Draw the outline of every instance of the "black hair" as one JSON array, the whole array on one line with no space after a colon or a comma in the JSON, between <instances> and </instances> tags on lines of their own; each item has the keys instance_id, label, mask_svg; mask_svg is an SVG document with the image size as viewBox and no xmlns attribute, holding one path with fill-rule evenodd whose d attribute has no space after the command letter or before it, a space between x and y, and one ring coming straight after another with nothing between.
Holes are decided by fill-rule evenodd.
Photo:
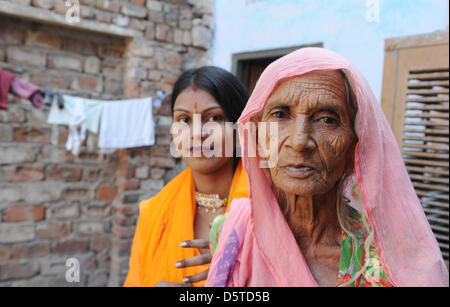
<instances>
[{"instance_id":1,"label":"black hair","mask_svg":"<svg viewBox=\"0 0 450 307\"><path fill-rule=\"evenodd\" d=\"M183 73L175 82L171 96L171 108L173 113L175 102L180 93L187 88L191 86L196 86L200 89L204 90L214 97L224 111L229 121L236 123L238 119L243 111L248 99L248 91L240 81L231 73L221 68L213 66L203 66L205 67L191 69Z\"/></svg>"}]
</instances>

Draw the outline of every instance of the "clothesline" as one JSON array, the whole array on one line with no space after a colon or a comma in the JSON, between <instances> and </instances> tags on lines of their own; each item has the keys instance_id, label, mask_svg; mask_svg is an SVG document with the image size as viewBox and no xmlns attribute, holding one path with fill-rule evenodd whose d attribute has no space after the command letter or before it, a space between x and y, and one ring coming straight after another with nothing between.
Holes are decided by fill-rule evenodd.
<instances>
[{"instance_id":1,"label":"clothesline","mask_svg":"<svg viewBox=\"0 0 450 307\"><path fill-rule=\"evenodd\" d=\"M70 129L65 145L66 149L76 156L79 154L81 146L86 139L89 147L94 147L90 134L98 135L98 146L101 154L111 153L118 149L130 148L155 145L155 125L153 119L153 107L157 110L161 107L163 99L168 95L158 90L155 97L121 100L100 100L71 96L54 90L42 89L35 85L24 81L10 73L0 68L0 109L7 110L7 97L10 92L20 97L30 99L34 107L39 108L44 104L50 106L50 112L46 123L53 125L51 141L55 146L58 142L59 125L66 125Z\"/></svg>"}]
</instances>

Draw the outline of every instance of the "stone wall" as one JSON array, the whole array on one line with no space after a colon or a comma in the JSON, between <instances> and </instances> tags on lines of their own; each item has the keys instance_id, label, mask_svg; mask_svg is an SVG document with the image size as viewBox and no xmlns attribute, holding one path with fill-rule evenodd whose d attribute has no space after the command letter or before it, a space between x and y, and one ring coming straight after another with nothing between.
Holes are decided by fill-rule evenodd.
<instances>
[{"instance_id":1,"label":"stone wall","mask_svg":"<svg viewBox=\"0 0 450 307\"><path fill-rule=\"evenodd\" d=\"M10 95L8 111L0 111L0 286L117 286L122 284L128 270L128 260L138 214L138 202L154 195L183 168L183 164L169 156L171 118L167 100L159 112L156 129L156 146L122 150L103 158L95 148L83 147L79 156L74 157L64 149L67 128L59 127L59 145L51 145L51 127L46 124L49 107L33 108L30 102ZM53 0L13 0L0 2L0 67L44 88L87 98L117 99L154 96L157 90L169 92L178 75L185 69L207 64L212 35L212 0L174 0L157 1L133 0L81 0L81 23L73 26L59 22L66 11L65 1ZM81 279L79 283L66 283L66 259L74 257L80 261Z\"/></svg>"}]
</instances>

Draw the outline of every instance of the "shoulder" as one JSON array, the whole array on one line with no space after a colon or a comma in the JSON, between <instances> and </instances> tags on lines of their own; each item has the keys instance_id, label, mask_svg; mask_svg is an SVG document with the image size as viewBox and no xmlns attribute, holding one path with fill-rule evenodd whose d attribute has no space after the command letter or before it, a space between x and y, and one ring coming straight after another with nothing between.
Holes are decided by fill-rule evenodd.
<instances>
[{"instance_id":1,"label":"shoulder","mask_svg":"<svg viewBox=\"0 0 450 307\"><path fill-rule=\"evenodd\" d=\"M155 195L147 199L143 200L139 203L139 213L141 217L150 215L148 214L153 214L158 211L166 210L170 207L169 204L172 204L174 200L178 195L182 187L188 182L187 177L191 175L191 171L189 168L183 171L170 181Z\"/></svg>"}]
</instances>

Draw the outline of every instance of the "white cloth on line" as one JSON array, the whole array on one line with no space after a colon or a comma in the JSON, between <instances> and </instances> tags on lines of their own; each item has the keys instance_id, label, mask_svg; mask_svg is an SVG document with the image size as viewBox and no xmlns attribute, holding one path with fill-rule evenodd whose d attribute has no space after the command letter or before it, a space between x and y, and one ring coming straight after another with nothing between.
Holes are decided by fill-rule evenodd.
<instances>
[{"instance_id":1,"label":"white cloth on line","mask_svg":"<svg viewBox=\"0 0 450 307\"><path fill-rule=\"evenodd\" d=\"M99 124L103 105L103 101L89 99L64 95L64 109L59 109L57 102L56 95L53 101L47 123L55 125L69 125L69 134L66 143L66 149L70 151L75 155L78 155L80 148L86 137L86 130L96 134L99 132ZM56 138L52 134L52 141L54 142Z\"/></svg>"},{"instance_id":2,"label":"white cloth on line","mask_svg":"<svg viewBox=\"0 0 450 307\"><path fill-rule=\"evenodd\" d=\"M104 101L100 124L100 128L98 146L104 153L114 149L129 148L145 146L150 146L155 144L155 125L153 120L152 101L152 97L147 98L123 100L119 101Z\"/></svg>"}]
</instances>

